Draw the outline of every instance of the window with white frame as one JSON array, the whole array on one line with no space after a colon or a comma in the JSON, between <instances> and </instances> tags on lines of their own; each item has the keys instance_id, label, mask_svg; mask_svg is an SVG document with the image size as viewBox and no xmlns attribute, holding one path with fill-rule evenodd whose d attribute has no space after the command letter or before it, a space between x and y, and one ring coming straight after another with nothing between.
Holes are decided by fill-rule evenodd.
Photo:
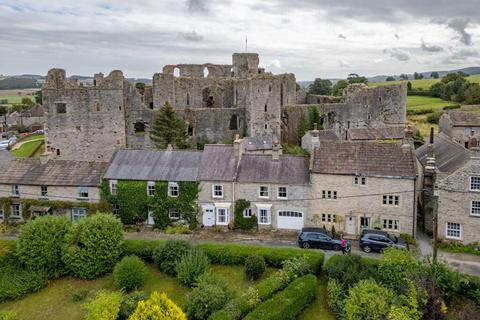
<instances>
[{"instance_id":1,"label":"window with white frame","mask_svg":"<svg viewBox=\"0 0 480 320\"><path fill-rule=\"evenodd\" d=\"M223 190L223 185L213 185L212 190L212 197L215 198L223 198L224 195Z\"/></svg>"},{"instance_id":2,"label":"window with white frame","mask_svg":"<svg viewBox=\"0 0 480 320\"><path fill-rule=\"evenodd\" d=\"M399 230L399 220L391 219L383 219L383 229L390 230Z\"/></svg>"},{"instance_id":3,"label":"window with white frame","mask_svg":"<svg viewBox=\"0 0 480 320\"><path fill-rule=\"evenodd\" d=\"M397 195L383 195L382 202L385 205L399 206L399 196Z\"/></svg>"},{"instance_id":4,"label":"window with white frame","mask_svg":"<svg viewBox=\"0 0 480 320\"><path fill-rule=\"evenodd\" d=\"M228 208L216 208L217 220L217 224L225 225L229 223Z\"/></svg>"},{"instance_id":5,"label":"window with white frame","mask_svg":"<svg viewBox=\"0 0 480 320\"><path fill-rule=\"evenodd\" d=\"M21 195L19 193L19 186L15 184L11 186L11 190L12 196L17 196Z\"/></svg>"},{"instance_id":6,"label":"window with white frame","mask_svg":"<svg viewBox=\"0 0 480 320\"><path fill-rule=\"evenodd\" d=\"M41 197L46 198L48 197L48 187L46 186L41 186Z\"/></svg>"},{"instance_id":7,"label":"window with white frame","mask_svg":"<svg viewBox=\"0 0 480 320\"><path fill-rule=\"evenodd\" d=\"M176 208L173 208L169 209L169 218L175 220L181 219L180 218L180 213Z\"/></svg>"},{"instance_id":8,"label":"window with white frame","mask_svg":"<svg viewBox=\"0 0 480 320\"><path fill-rule=\"evenodd\" d=\"M89 197L89 192L88 187L79 187L79 192L78 197L84 199Z\"/></svg>"},{"instance_id":9,"label":"window with white frame","mask_svg":"<svg viewBox=\"0 0 480 320\"><path fill-rule=\"evenodd\" d=\"M472 200L474 201L471 201L471 215L480 216L480 201L476 200Z\"/></svg>"},{"instance_id":10,"label":"window with white frame","mask_svg":"<svg viewBox=\"0 0 480 320\"><path fill-rule=\"evenodd\" d=\"M470 190L473 191L480 191L480 176L471 176L470 179Z\"/></svg>"},{"instance_id":11,"label":"window with white frame","mask_svg":"<svg viewBox=\"0 0 480 320\"><path fill-rule=\"evenodd\" d=\"M148 181L147 184L147 195L150 196L154 196L155 194L155 182L153 181Z\"/></svg>"},{"instance_id":12,"label":"window with white frame","mask_svg":"<svg viewBox=\"0 0 480 320\"><path fill-rule=\"evenodd\" d=\"M332 223L336 222L336 215L334 214L322 214L321 219L322 222Z\"/></svg>"},{"instance_id":13,"label":"window with white frame","mask_svg":"<svg viewBox=\"0 0 480 320\"><path fill-rule=\"evenodd\" d=\"M327 190L322 190L322 199L337 199L337 191Z\"/></svg>"},{"instance_id":14,"label":"window with white frame","mask_svg":"<svg viewBox=\"0 0 480 320\"><path fill-rule=\"evenodd\" d=\"M252 216L252 209L250 208L248 208L244 210L243 213L243 217L246 218L251 218Z\"/></svg>"},{"instance_id":15,"label":"window with white frame","mask_svg":"<svg viewBox=\"0 0 480 320\"><path fill-rule=\"evenodd\" d=\"M14 218L20 218L21 216L21 211L20 204L12 204L11 207L11 217Z\"/></svg>"},{"instance_id":16,"label":"window with white frame","mask_svg":"<svg viewBox=\"0 0 480 320\"><path fill-rule=\"evenodd\" d=\"M168 185L168 195L171 197L178 197L179 193L179 187L178 183L174 182L169 182Z\"/></svg>"},{"instance_id":17,"label":"window with white frame","mask_svg":"<svg viewBox=\"0 0 480 320\"><path fill-rule=\"evenodd\" d=\"M117 195L117 193L118 181L116 180L110 180L110 191L111 195Z\"/></svg>"},{"instance_id":18,"label":"window with white frame","mask_svg":"<svg viewBox=\"0 0 480 320\"><path fill-rule=\"evenodd\" d=\"M72 208L71 215L72 213L72 221L75 222L81 219L86 217L87 213L87 209L85 208Z\"/></svg>"},{"instance_id":19,"label":"window with white frame","mask_svg":"<svg viewBox=\"0 0 480 320\"><path fill-rule=\"evenodd\" d=\"M366 185L366 177L363 177L355 176L353 180L353 184L356 185Z\"/></svg>"},{"instance_id":20,"label":"window with white frame","mask_svg":"<svg viewBox=\"0 0 480 320\"><path fill-rule=\"evenodd\" d=\"M446 225L446 238L457 239L461 239L461 227L460 223L447 222Z\"/></svg>"},{"instance_id":21,"label":"window with white frame","mask_svg":"<svg viewBox=\"0 0 480 320\"><path fill-rule=\"evenodd\" d=\"M259 197L262 198L268 198L269 196L269 187L267 186L260 186L259 189Z\"/></svg>"},{"instance_id":22,"label":"window with white frame","mask_svg":"<svg viewBox=\"0 0 480 320\"><path fill-rule=\"evenodd\" d=\"M302 212L292 211L279 211L278 214L279 217L290 217L301 218L303 217L303 213Z\"/></svg>"},{"instance_id":23,"label":"window with white frame","mask_svg":"<svg viewBox=\"0 0 480 320\"><path fill-rule=\"evenodd\" d=\"M270 224L271 221L270 216L270 210L266 208L260 208L259 210L258 223L261 224Z\"/></svg>"},{"instance_id":24,"label":"window with white frame","mask_svg":"<svg viewBox=\"0 0 480 320\"><path fill-rule=\"evenodd\" d=\"M278 191L277 198L280 199L287 199L287 187L283 186L279 187L278 186Z\"/></svg>"}]
</instances>

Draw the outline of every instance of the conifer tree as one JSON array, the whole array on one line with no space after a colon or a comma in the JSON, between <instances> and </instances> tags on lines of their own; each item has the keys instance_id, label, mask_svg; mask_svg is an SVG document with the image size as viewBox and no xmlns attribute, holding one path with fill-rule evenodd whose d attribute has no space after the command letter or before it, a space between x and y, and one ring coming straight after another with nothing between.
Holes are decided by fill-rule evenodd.
<instances>
[{"instance_id":1,"label":"conifer tree","mask_svg":"<svg viewBox=\"0 0 480 320\"><path fill-rule=\"evenodd\" d=\"M182 118L178 116L172 106L167 101L156 115L154 121L150 135L150 137L156 148L161 149L165 149L170 144L176 148L183 149L188 147L187 141L188 137L186 129L186 125Z\"/></svg>"}]
</instances>

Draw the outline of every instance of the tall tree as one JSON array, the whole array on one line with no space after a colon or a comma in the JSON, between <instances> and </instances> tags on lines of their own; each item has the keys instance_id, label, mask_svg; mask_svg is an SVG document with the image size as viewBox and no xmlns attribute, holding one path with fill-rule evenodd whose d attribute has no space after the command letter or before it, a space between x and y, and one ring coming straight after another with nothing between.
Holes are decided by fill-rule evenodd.
<instances>
[{"instance_id":1,"label":"tall tree","mask_svg":"<svg viewBox=\"0 0 480 320\"><path fill-rule=\"evenodd\" d=\"M157 149L165 149L170 144L180 149L188 148L188 144L187 141L188 137L185 123L181 117L177 115L172 106L167 101L162 108L161 107L154 119L154 121L150 135L150 137Z\"/></svg>"},{"instance_id":2,"label":"tall tree","mask_svg":"<svg viewBox=\"0 0 480 320\"><path fill-rule=\"evenodd\" d=\"M359 76L359 75L355 73L352 73L348 75L347 79L350 84L359 83L365 83L365 85L368 81L367 78L363 76Z\"/></svg>"},{"instance_id":3,"label":"tall tree","mask_svg":"<svg viewBox=\"0 0 480 320\"><path fill-rule=\"evenodd\" d=\"M308 90L309 94L325 95L329 95L331 94L332 84L330 80L326 79L324 79L316 78L313 83L309 85Z\"/></svg>"},{"instance_id":4,"label":"tall tree","mask_svg":"<svg viewBox=\"0 0 480 320\"><path fill-rule=\"evenodd\" d=\"M333 86L332 90L332 94L335 96L341 96L343 93L343 89L345 89L348 85L349 83L345 80L340 80Z\"/></svg>"},{"instance_id":5,"label":"tall tree","mask_svg":"<svg viewBox=\"0 0 480 320\"><path fill-rule=\"evenodd\" d=\"M437 72L432 72L430 76L432 77L430 78L437 79L439 78L439 73Z\"/></svg>"}]
</instances>

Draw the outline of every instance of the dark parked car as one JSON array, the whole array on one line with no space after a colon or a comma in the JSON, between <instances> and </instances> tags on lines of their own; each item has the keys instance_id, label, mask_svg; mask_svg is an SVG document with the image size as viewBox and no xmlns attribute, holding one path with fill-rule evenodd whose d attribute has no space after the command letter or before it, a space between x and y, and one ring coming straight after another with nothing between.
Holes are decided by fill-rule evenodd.
<instances>
[{"instance_id":1,"label":"dark parked car","mask_svg":"<svg viewBox=\"0 0 480 320\"><path fill-rule=\"evenodd\" d=\"M401 238L390 234L384 231L378 230L369 230L367 229L362 231L360 242L360 248L365 252L377 251L380 252L387 248L392 247L408 250L408 246L405 241Z\"/></svg>"},{"instance_id":2,"label":"dark parked car","mask_svg":"<svg viewBox=\"0 0 480 320\"><path fill-rule=\"evenodd\" d=\"M341 242L339 239L335 239L330 232L322 228L303 228L300 233L298 239L298 243L300 247L305 248L315 248L335 250L341 250Z\"/></svg>"}]
</instances>

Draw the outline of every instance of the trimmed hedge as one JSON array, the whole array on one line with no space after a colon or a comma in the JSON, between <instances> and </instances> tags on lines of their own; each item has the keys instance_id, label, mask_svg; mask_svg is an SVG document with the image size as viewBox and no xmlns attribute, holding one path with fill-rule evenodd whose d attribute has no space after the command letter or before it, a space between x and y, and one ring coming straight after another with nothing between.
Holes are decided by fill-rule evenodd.
<instances>
[{"instance_id":1,"label":"trimmed hedge","mask_svg":"<svg viewBox=\"0 0 480 320\"><path fill-rule=\"evenodd\" d=\"M314 300L315 296L317 281L316 277L310 274L293 281L287 288L261 304L243 319L248 320L261 319L266 320L280 320L295 319L300 312Z\"/></svg>"},{"instance_id":2,"label":"trimmed hedge","mask_svg":"<svg viewBox=\"0 0 480 320\"><path fill-rule=\"evenodd\" d=\"M156 248L165 244L167 240L124 240L123 255L128 256L135 255L148 262L153 262L153 253Z\"/></svg>"},{"instance_id":3,"label":"trimmed hedge","mask_svg":"<svg viewBox=\"0 0 480 320\"><path fill-rule=\"evenodd\" d=\"M196 246L203 250L207 255L209 257L212 264L233 265L244 265L246 258L254 253L259 256L263 256L267 265L278 268L281 268L284 261L294 258L300 257L304 257L311 266L313 273L320 273L324 258L324 253L318 250L306 250L298 248L275 248L247 245L235 244L213 243L203 243Z\"/></svg>"}]
</instances>

